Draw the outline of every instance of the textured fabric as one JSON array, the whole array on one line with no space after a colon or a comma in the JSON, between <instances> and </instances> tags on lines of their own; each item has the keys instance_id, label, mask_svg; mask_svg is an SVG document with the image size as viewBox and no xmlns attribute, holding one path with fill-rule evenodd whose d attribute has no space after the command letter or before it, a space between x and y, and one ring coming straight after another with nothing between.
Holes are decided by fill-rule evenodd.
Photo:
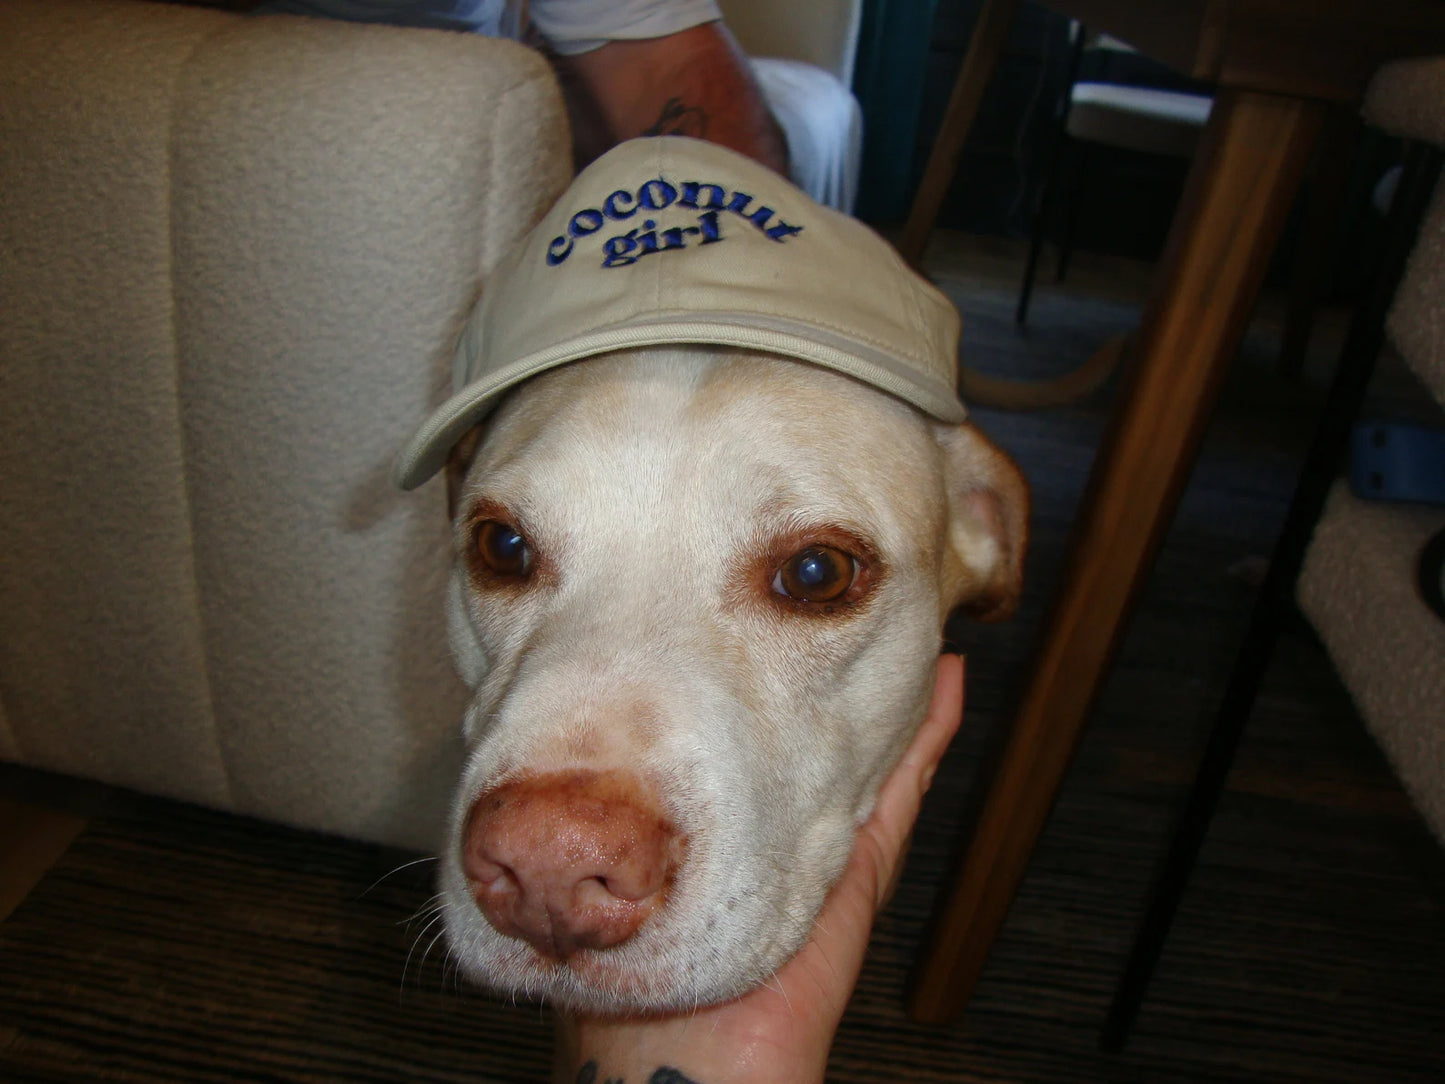
<instances>
[{"instance_id":1,"label":"textured fabric","mask_svg":"<svg viewBox=\"0 0 1445 1084\"><path fill-rule=\"evenodd\" d=\"M0 760L7 761L18 761L21 755L18 743L13 730L6 715L3 697L0 697Z\"/></svg>"},{"instance_id":2,"label":"textured fabric","mask_svg":"<svg viewBox=\"0 0 1445 1084\"><path fill-rule=\"evenodd\" d=\"M1390 337L1404 359L1438 401L1445 404L1445 185L1438 185L1418 235L1403 278L1397 290L1387 324ZM1445 99L1445 84L1439 94Z\"/></svg>"},{"instance_id":3,"label":"textured fabric","mask_svg":"<svg viewBox=\"0 0 1445 1084\"><path fill-rule=\"evenodd\" d=\"M1371 81L1362 106L1363 119L1397 136L1445 145L1445 56L1394 61L1382 67Z\"/></svg>"},{"instance_id":4,"label":"textured fabric","mask_svg":"<svg viewBox=\"0 0 1445 1084\"><path fill-rule=\"evenodd\" d=\"M1445 624L1432 614L1417 594L1414 561L1427 538L1445 525L1445 512L1435 508L1364 501L1354 497L1341 481L1333 492L1310 545L1299 586L1299 602L1321 637L1363 717L1409 793L1441 841L1445 843Z\"/></svg>"},{"instance_id":5,"label":"textured fabric","mask_svg":"<svg viewBox=\"0 0 1445 1084\"><path fill-rule=\"evenodd\" d=\"M198 44L230 22L218 13L176 8L164 19L139 4L88 5L38 2L0 4L0 389L0 679L17 757L27 763L217 805L230 805L229 787L214 728L193 565L186 474L181 442L173 316L169 174L173 88Z\"/></svg>"},{"instance_id":6,"label":"textured fabric","mask_svg":"<svg viewBox=\"0 0 1445 1084\"><path fill-rule=\"evenodd\" d=\"M8 261L1 276L0 504L0 691L21 761L356 837L432 847L457 767L463 691L445 651L442 586L449 541L441 500L403 500L386 482L388 462L417 416L444 393L454 340L488 270L566 184L570 161L560 96L543 61L511 42L283 17L252 19L171 6L20 0L0 7L0 245Z\"/></svg>"},{"instance_id":7,"label":"textured fabric","mask_svg":"<svg viewBox=\"0 0 1445 1084\"><path fill-rule=\"evenodd\" d=\"M1320 634L1366 722L1433 830L1445 843L1445 628L1417 594L1415 565L1425 540L1445 524L1445 514L1434 508L1363 501L1353 496L1343 482L1336 485L1312 540L1298 587L1301 605ZM1445 187L1437 187L1388 317L1388 333L1404 359L1441 403L1445 398ZM1397 136L1445 145L1445 58L1399 61L1382 68L1370 85L1362 111L1366 120Z\"/></svg>"},{"instance_id":8,"label":"textured fabric","mask_svg":"<svg viewBox=\"0 0 1445 1084\"><path fill-rule=\"evenodd\" d=\"M406 488L421 484L441 466L448 450L505 389L556 365L619 349L681 343L733 346L811 362L865 381L944 421L961 422L965 413L955 391L959 317L951 301L904 264L890 244L856 220L825 207L756 161L715 144L671 135L630 141L608 152L587 168L520 246L500 264L458 344L455 395L429 418L398 458L395 479Z\"/></svg>"},{"instance_id":9,"label":"textured fabric","mask_svg":"<svg viewBox=\"0 0 1445 1084\"><path fill-rule=\"evenodd\" d=\"M1436 192L1395 298L1388 324L1389 334L1404 358L1438 400L1445 404L1445 286L1445 186ZM1370 83L1362 109L1365 120L1384 129L1392 135L1445 146L1445 57L1401 60L1384 66Z\"/></svg>"},{"instance_id":10,"label":"textured fabric","mask_svg":"<svg viewBox=\"0 0 1445 1084\"><path fill-rule=\"evenodd\" d=\"M507 32L508 0L268 0L256 10L262 14L291 14L415 28L425 28L477 33L487 36L515 36Z\"/></svg>"}]
</instances>

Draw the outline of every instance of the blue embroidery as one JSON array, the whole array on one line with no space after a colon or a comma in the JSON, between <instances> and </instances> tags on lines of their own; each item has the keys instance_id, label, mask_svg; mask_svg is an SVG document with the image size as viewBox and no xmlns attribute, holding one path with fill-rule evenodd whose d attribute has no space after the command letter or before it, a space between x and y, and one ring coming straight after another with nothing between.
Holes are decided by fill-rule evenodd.
<instances>
[{"instance_id":1,"label":"blue embroidery","mask_svg":"<svg viewBox=\"0 0 1445 1084\"><path fill-rule=\"evenodd\" d=\"M599 211L592 209L585 209L573 215L569 223L569 233L574 237L581 237L601 229L605 222L603 214Z\"/></svg>"},{"instance_id":2,"label":"blue embroidery","mask_svg":"<svg viewBox=\"0 0 1445 1084\"><path fill-rule=\"evenodd\" d=\"M569 221L568 236L557 237L549 244L547 252L547 262L549 266L555 266L566 260L573 248L572 238L582 238L602 228L606 221L602 212L594 209L585 209L575 213Z\"/></svg>"},{"instance_id":3,"label":"blue embroidery","mask_svg":"<svg viewBox=\"0 0 1445 1084\"><path fill-rule=\"evenodd\" d=\"M640 206L652 210L661 210L672 204L677 195L676 188L659 178L645 183L638 191L638 202ZM654 196L654 191L666 194Z\"/></svg>"},{"instance_id":4,"label":"blue embroidery","mask_svg":"<svg viewBox=\"0 0 1445 1084\"><path fill-rule=\"evenodd\" d=\"M725 208L727 203L725 189L717 184L688 181L682 184L682 196L678 201L678 205L692 209L698 209L697 197L702 189L709 189L709 201L704 208L720 210Z\"/></svg>"},{"instance_id":5,"label":"blue embroidery","mask_svg":"<svg viewBox=\"0 0 1445 1084\"><path fill-rule=\"evenodd\" d=\"M637 199L626 190L618 190L609 195L603 204L603 211L607 217L616 220L620 220L628 218L635 214L637 209ZM619 198L631 200L632 204L631 208L624 211L617 206Z\"/></svg>"},{"instance_id":6,"label":"blue embroidery","mask_svg":"<svg viewBox=\"0 0 1445 1084\"><path fill-rule=\"evenodd\" d=\"M601 230L608 220L618 222L635 217L639 209L656 213L672 207L702 212L692 224L659 228L656 218L645 218L640 226L602 240L602 268L626 266L651 253L688 248L695 237L699 246L725 241L718 213L728 211L751 223L768 239L781 243L802 232L804 227L779 220L771 207L761 203L753 210L755 196L711 182L683 181L679 187L659 176L645 181L634 190L620 189L607 196L600 209L586 208L575 212L569 220L566 234L554 238L547 247L546 264L557 267L571 256L577 241Z\"/></svg>"}]
</instances>

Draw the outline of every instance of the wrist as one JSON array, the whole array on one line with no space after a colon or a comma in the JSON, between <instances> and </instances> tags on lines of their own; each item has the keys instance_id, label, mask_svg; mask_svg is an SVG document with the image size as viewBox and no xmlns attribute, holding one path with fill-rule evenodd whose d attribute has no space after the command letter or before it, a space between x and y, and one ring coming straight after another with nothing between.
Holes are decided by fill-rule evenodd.
<instances>
[{"instance_id":1,"label":"wrist","mask_svg":"<svg viewBox=\"0 0 1445 1084\"><path fill-rule=\"evenodd\" d=\"M710 1018L707 1009L698 1014L678 1017L635 1019L576 1018L558 1015L553 1084L810 1084L823 1082L828 1043L814 1044L814 1053L800 1059L797 1053L762 1036L744 1036Z\"/></svg>"}]
</instances>

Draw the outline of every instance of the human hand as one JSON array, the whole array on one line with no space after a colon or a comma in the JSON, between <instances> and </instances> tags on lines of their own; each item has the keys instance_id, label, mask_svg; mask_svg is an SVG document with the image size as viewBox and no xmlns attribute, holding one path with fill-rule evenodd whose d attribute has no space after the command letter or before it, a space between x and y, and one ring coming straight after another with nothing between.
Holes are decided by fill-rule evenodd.
<instances>
[{"instance_id":1,"label":"human hand","mask_svg":"<svg viewBox=\"0 0 1445 1084\"><path fill-rule=\"evenodd\" d=\"M892 891L920 806L937 766L960 724L964 697L964 663L959 656L940 657L933 700L920 731L882 787L873 813L860 829L849 865L827 898L807 944L766 983L741 998L684 1015L649 1018L568 1017L560 1020L556 1080L560 1084L757 1084L822 1082L833 1037L858 979L874 919Z\"/></svg>"}]
</instances>

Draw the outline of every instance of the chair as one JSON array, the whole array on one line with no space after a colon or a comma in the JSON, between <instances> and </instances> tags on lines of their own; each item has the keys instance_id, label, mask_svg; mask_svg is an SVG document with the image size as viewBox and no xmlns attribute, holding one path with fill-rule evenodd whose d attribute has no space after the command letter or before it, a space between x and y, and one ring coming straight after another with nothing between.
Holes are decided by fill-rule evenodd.
<instances>
[{"instance_id":1,"label":"chair","mask_svg":"<svg viewBox=\"0 0 1445 1084\"><path fill-rule=\"evenodd\" d=\"M1319 634L1366 723L1434 833L1445 843L1445 627L1416 589L1416 562L1422 548L1445 527L1445 509L1360 501L1335 477L1386 332L1435 398L1445 402L1445 186L1436 191L1445 143L1445 59L1399 61L1383 69L1372 83L1363 108L1366 119L1412 142L1392 203L1386 237L1368 295L1357 310L1315 437L1276 545L1223 699L1111 1007L1101 1040L1106 1049L1120 1050L1137 1014L1224 786L1279 631L1291 612L1291 594Z\"/></svg>"},{"instance_id":2,"label":"chair","mask_svg":"<svg viewBox=\"0 0 1445 1084\"><path fill-rule=\"evenodd\" d=\"M1417 554L1445 528L1445 508L1359 500L1342 481L1336 484L1313 536L1298 586L1298 603L1326 645L1365 722L1436 836L1445 844L1445 621L1430 609L1415 576ZM1435 402L1445 407L1445 187L1437 187L1388 317L1389 339ZM1394 135L1445 148L1445 119L1439 105L1445 98L1445 58L1396 63L1380 72L1365 103L1365 118ZM1403 178L1394 198L1401 199Z\"/></svg>"},{"instance_id":3,"label":"chair","mask_svg":"<svg viewBox=\"0 0 1445 1084\"><path fill-rule=\"evenodd\" d=\"M1031 235L1030 247L1015 316L1016 324L1025 324L1045 232L1056 209L1060 173L1067 158L1076 160L1055 280L1064 278L1072 245L1080 187L1089 159L1089 145L1181 158L1192 157L1212 105L1211 95L1110 82L1078 80L1085 53L1133 54L1131 46L1102 34L1090 41L1082 23L1070 22L1070 51L1065 88L1056 106L1057 130Z\"/></svg>"},{"instance_id":4,"label":"chair","mask_svg":"<svg viewBox=\"0 0 1445 1084\"><path fill-rule=\"evenodd\" d=\"M570 180L571 158L560 91L542 58L510 41L275 16L264 20L193 7L110 0L6 0L0 16L0 506L0 760L324 831L418 849L435 848L458 761L465 691L451 670L442 621L449 532L442 491L403 495L389 483L390 460L450 384L454 339L492 265L541 215Z\"/></svg>"}]
</instances>

